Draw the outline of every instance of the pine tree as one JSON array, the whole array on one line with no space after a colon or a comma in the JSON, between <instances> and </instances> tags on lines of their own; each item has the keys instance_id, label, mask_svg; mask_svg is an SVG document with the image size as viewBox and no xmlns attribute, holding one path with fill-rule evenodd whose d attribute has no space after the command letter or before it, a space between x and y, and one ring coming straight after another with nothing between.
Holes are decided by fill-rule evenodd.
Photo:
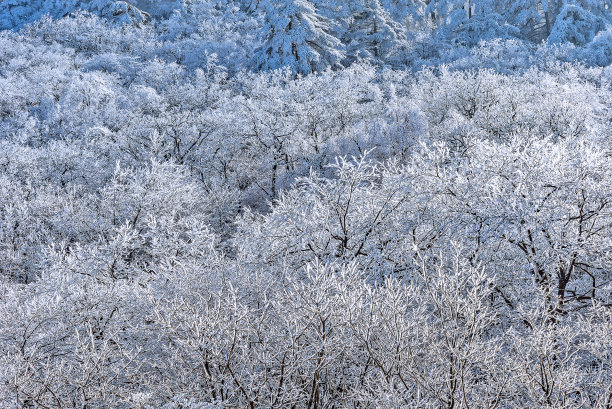
<instances>
[{"instance_id":1,"label":"pine tree","mask_svg":"<svg viewBox=\"0 0 612 409\"><path fill-rule=\"evenodd\" d=\"M593 13L577 4L565 4L561 9L555 19L555 23L548 37L548 43L557 43L570 42L579 45L583 45L592 41L596 34L600 31L606 28L606 22L604 18Z\"/></svg>"},{"instance_id":2,"label":"pine tree","mask_svg":"<svg viewBox=\"0 0 612 409\"><path fill-rule=\"evenodd\" d=\"M306 74L323 70L329 67L338 67L343 55L340 46L340 41L329 32L331 24L329 20L317 14L316 9L313 4L306 0L273 1L267 0L260 3L266 13L265 24L263 28L264 44L256 50L253 66L257 70L270 70L287 67L293 72L299 74Z\"/></svg>"},{"instance_id":3,"label":"pine tree","mask_svg":"<svg viewBox=\"0 0 612 409\"><path fill-rule=\"evenodd\" d=\"M435 26L439 26L446 25L452 27L457 25L466 18L470 18L471 6L469 1L461 0L431 0L427 6L425 11L426 15L431 19Z\"/></svg>"},{"instance_id":4,"label":"pine tree","mask_svg":"<svg viewBox=\"0 0 612 409\"><path fill-rule=\"evenodd\" d=\"M343 39L347 47L347 62L350 63L358 59L364 59L373 61L378 63L383 62L391 55L401 47L402 42L406 38L401 26L393 20L387 11L383 8L378 0L365 0L360 10L352 16L347 32L344 35Z\"/></svg>"},{"instance_id":5,"label":"pine tree","mask_svg":"<svg viewBox=\"0 0 612 409\"><path fill-rule=\"evenodd\" d=\"M533 42L539 42L546 39L550 34L555 18L561 7L561 1L557 0L520 0L516 1L512 0L501 0L497 6L498 10L506 17L508 23L518 28L521 32L522 37Z\"/></svg>"},{"instance_id":6,"label":"pine tree","mask_svg":"<svg viewBox=\"0 0 612 409\"><path fill-rule=\"evenodd\" d=\"M483 40L490 40L496 38L506 39L520 36L520 30L507 22L514 16L510 11L515 5L505 3L505 0L443 0L435 1L429 3L425 11L426 16L430 18L435 28L434 38L438 41L445 42L449 41L456 45L471 47ZM519 17L521 19L537 19L541 16L537 12L531 16L528 4L524 4L520 11L516 8L516 13L528 13Z\"/></svg>"},{"instance_id":7,"label":"pine tree","mask_svg":"<svg viewBox=\"0 0 612 409\"><path fill-rule=\"evenodd\" d=\"M516 27L521 31L523 38L536 42L549 39L553 42L571 41L578 44L590 41L598 31L604 29L607 24L612 24L612 0L496 0L496 10L506 19L508 23Z\"/></svg>"},{"instance_id":8,"label":"pine tree","mask_svg":"<svg viewBox=\"0 0 612 409\"><path fill-rule=\"evenodd\" d=\"M394 20L399 23L404 23L408 18L413 24L423 19L424 11L427 6L426 2L422 0L382 0L381 4L385 10L387 10Z\"/></svg>"},{"instance_id":9,"label":"pine tree","mask_svg":"<svg viewBox=\"0 0 612 409\"><path fill-rule=\"evenodd\" d=\"M312 5L316 8L317 14L326 19L329 25L328 32L338 39L341 39L348 27L349 20L355 11L355 2L348 2L344 0L310 0Z\"/></svg>"},{"instance_id":10,"label":"pine tree","mask_svg":"<svg viewBox=\"0 0 612 409\"><path fill-rule=\"evenodd\" d=\"M131 24L138 25L145 22L150 18L149 14L139 9L130 3L125 1L105 0L93 0L87 5L87 9L92 12L101 16L122 24Z\"/></svg>"}]
</instances>

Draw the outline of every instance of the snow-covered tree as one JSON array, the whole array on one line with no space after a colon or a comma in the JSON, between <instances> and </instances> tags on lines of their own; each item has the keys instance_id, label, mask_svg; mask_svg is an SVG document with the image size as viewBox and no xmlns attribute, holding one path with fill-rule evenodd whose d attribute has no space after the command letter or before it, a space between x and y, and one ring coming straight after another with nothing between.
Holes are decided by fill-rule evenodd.
<instances>
[{"instance_id":1,"label":"snow-covered tree","mask_svg":"<svg viewBox=\"0 0 612 409\"><path fill-rule=\"evenodd\" d=\"M548 39L555 44L570 41L580 45L589 42L598 31L604 29L606 25L610 23L612 5L609 0L596 1L586 0L552 0L546 1L530 0L515 2L500 1L495 3L496 12L503 16L507 22L520 30L524 38L537 42Z\"/></svg>"},{"instance_id":2,"label":"snow-covered tree","mask_svg":"<svg viewBox=\"0 0 612 409\"><path fill-rule=\"evenodd\" d=\"M56 18L60 18L75 10L82 0L7 0L0 3L0 30L11 29L19 29L26 24L31 23L46 15Z\"/></svg>"},{"instance_id":3,"label":"snow-covered tree","mask_svg":"<svg viewBox=\"0 0 612 409\"><path fill-rule=\"evenodd\" d=\"M612 64L612 27L598 33L585 49L583 58L595 65L598 65L602 67L608 66Z\"/></svg>"},{"instance_id":4,"label":"snow-covered tree","mask_svg":"<svg viewBox=\"0 0 612 409\"><path fill-rule=\"evenodd\" d=\"M342 38L347 47L347 65L358 59L369 60L377 63L384 62L395 53L399 53L401 50L402 42L406 40L402 27L392 19L388 12L383 8L378 0L366 0L359 3L359 7L350 18L347 29Z\"/></svg>"},{"instance_id":5,"label":"snow-covered tree","mask_svg":"<svg viewBox=\"0 0 612 409\"><path fill-rule=\"evenodd\" d=\"M606 26L607 21L603 18L594 14L590 11L574 4L565 4L556 16L555 21L548 37L548 43L565 43L569 42L578 45L583 45L589 43L599 31L603 30Z\"/></svg>"},{"instance_id":6,"label":"snow-covered tree","mask_svg":"<svg viewBox=\"0 0 612 409\"><path fill-rule=\"evenodd\" d=\"M467 18L472 17L473 7L472 9L473 3L471 1L457 0L432 0L427 5L425 12L426 17L432 20L436 26L444 25L445 26L450 26L451 29L455 27Z\"/></svg>"},{"instance_id":7,"label":"snow-covered tree","mask_svg":"<svg viewBox=\"0 0 612 409\"><path fill-rule=\"evenodd\" d=\"M427 5L425 14L431 17L436 27L435 38L441 41L472 48L481 41L496 39L506 39L520 36L519 29L507 22L507 14L500 3L494 0L469 1L433 1Z\"/></svg>"},{"instance_id":8,"label":"snow-covered tree","mask_svg":"<svg viewBox=\"0 0 612 409\"><path fill-rule=\"evenodd\" d=\"M135 11L126 3L110 1L82 2L64 14L59 0L46 3L6 0L0 7L28 6L26 13L0 21L17 30L0 31L0 408L17 409L148 409L483 408L608 409L612 401L612 86L612 32L601 25L610 21L609 0L429 2L430 15L419 1L277 1L187 0L170 16L156 12L150 24L118 24L78 8L97 7L94 13L118 12L120 20ZM262 65L247 71L266 10ZM344 37L355 55L372 60L343 67ZM395 44L404 32L412 42L398 58ZM153 0L130 3L154 8ZM51 16L38 19L36 7Z\"/></svg>"},{"instance_id":9,"label":"snow-covered tree","mask_svg":"<svg viewBox=\"0 0 612 409\"><path fill-rule=\"evenodd\" d=\"M336 68L343 56L339 40L330 34L330 21L317 14L315 7L307 0L295 0L279 2L267 0L263 6L266 13L266 22L262 30L263 44L255 53L253 60L254 68L260 70L272 70L287 67L293 72L299 74L306 74L323 70L329 67Z\"/></svg>"},{"instance_id":10,"label":"snow-covered tree","mask_svg":"<svg viewBox=\"0 0 612 409\"><path fill-rule=\"evenodd\" d=\"M87 9L103 17L115 20L121 24L132 24L137 25L146 23L150 16L147 12L142 11L130 3L125 1L107 0L93 0L87 4Z\"/></svg>"},{"instance_id":11,"label":"snow-covered tree","mask_svg":"<svg viewBox=\"0 0 612 409\"><path fill-rule=\"evenodd\" d=\"M419 0L382 0L381 4L389 13L393 19L399 23L409 22L412 24L418 24L422 22L427 4L425 1Z\"/></svg>"},{"instance_id":12,"label":"snow-covered tree","mask_svg":"<svg viewBox=\"0 0 612 409\"><path fill-rule=\"evenodd\" d=\"M126 1L110 0L59 0L37 1L8 0L0 3L0 30L5 29L19 29L26 24L34 22L44 16L48 16L52 18L57 19L64 17L78 10L86 10L121 24L133 24L138 25L146 22L150 16L148 13L141 10L131 3Z\"/></svg>"}]
</instances>

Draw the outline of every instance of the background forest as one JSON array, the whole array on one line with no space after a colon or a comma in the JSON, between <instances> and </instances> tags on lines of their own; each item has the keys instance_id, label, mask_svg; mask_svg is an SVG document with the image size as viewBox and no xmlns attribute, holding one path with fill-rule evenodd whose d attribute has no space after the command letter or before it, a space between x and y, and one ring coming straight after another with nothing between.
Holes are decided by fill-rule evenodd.
<instances>
[{"instance_id":1,"label":"background forest","mask_svg":"<svg viewBox=\"0 0 612 409\"><path fill-rule=\"evenodd\" d=\"M612 408L612 0L140 0L0 0L0 117L0 407L8 409L69 409L374 408L379 409Z\"/></svg>"}]
</instances>

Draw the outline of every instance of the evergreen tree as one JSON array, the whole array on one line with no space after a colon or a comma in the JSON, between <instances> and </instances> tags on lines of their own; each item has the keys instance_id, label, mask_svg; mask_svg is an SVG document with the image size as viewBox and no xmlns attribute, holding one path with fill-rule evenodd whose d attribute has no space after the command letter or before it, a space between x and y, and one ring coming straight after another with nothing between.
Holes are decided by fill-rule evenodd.
<instances>
[{"instance_id":1,"label":"evergreen tree","mask_svg":"<svg viewBox=\"0 0 612 409\"><path fill-rule=\"evenodd\" d=\"M103 0L93 0L87 5L87 9L92 12L99 15L122 24L133 24L138 25L146 22L150 18L149 14L139 9L130 3L125 1Z\"/></svg>"},{"instance_id":2,"label":"evergreen tree","mask_svg":"<svg viewBox=\"0 0 612 409\"><path fill-rule=\"evenodd\" d=\"M453 27L457 25L466 18L470 17L471 6L470 1L460 0L431 0L428 4L425 10L426 15L431 19L435 26L440 26L445 25Z\"/></svg>"},{"instance_id":3,"label":"evergreen tree","mask_svg":"<svg viewBox=\"0 0 612 409\"><path fill-rule=\"evenodd\" d=\"M569 41L579 44L590 42L598 31L605 29L606 25L612 23L612 0L521 0L517 1L511 0L495 1L496 10L505 18L507 22L520 30L523 38L536 42L549 39L555 43Z\"/></svg>"},{"instance_id":4,"label":"evergreen tree","mask_svg":"<svg viewBox=\"0 0 612 409\"><path fill-rule=\"evenodd\" d=\"M604 18L593 13L577 4L565 4L555 19L555 23L550 32L548 38L548 43L557 43L570 42L579 45L583 45L592 41L596 34L607 26Z\"/></svg>"},{"instance_id":5,"label":"evergreen tree","mask_svg":"<svg viewBox=\"0 0 612 409\"><path fill-rule=\"evenodd\" d=\"M430 2L425 11L426 16L431 19L435 29L434 36L437 42L445 42L449 41L456 45L461 45L469 47L473 47L481 41L499 38L504 39L521 36L518 28L508 23L509 18L507 16L512 14L505 11L512 9L515 5L503 3L497 0L442 0ZM538 20L540 16L537 12L533 16L529 14L520 18L530 22L530 18ZM520 12L530 12L528 5L524 5Z\"/></svg>"},{"instance_id":6,"label":"evergreen tree","mask_svg":"<svg viewBox=\"0 0 612 409\"><path fill-rule=\"evenodd\" d=\"M358 59L364 59L376 62L383 62L390 56L400 48L402 43L406 38L401 26L393 20L387 11L383 8L378 0L365 0L358 12L351 17L350 23L347 31L344 36L343 40L347 46L347 62L350 63Z\"/></svg>"},{"instance_id":7,"label":"evergreen tree","mask_svg":"<svg viewBox=\"0 0 612 409\"><path fill-rule=\"evenodd\" d=\"M534 42L539 42L546 39L550 33L556 16L561 8L561 1L557 0L521 0L517 1L507 0L502 0L497 6L501 13L505 16L509 23L518 28L521 32L522 37Z\"/></svg>"},{"instance_id":8,"label":"evergreen tree","mask_svg":"<svg viewBox=\"0 0 612 409\"><path fill-rule=\"evenodd\" d=\"M257 70L271 70L284 67L288 67L293 73L306 74L323 70L329 67L337 67L343 55L340 49L340 41L330 33L331 22L318 14L313 4L306 0L272 1L267 0L260 3L266 13L265 24L263 28L264 44L256 50L253 66Z\"/></svg>"},{"instance_id":9,"label":"evergreen tree","mask_svg":"<svg viewBox=\"0 0 612 409\"><path fill-rule=\"evenodd\" d=\"M382 0L381 4L389 13L394 20L399 23L404 23L407 18L413 23L423 19L424 11L427 6L426 2L422 0Z\"/></svg>"},{"instance_id":10,"label":"evergreen tree","mask_svg":"<svg viewBox=\"0 0 612 409\"><path fill-rule=\"evenodd\" d=\"M347 2L344 0L311 0L311 2L317 10L317 14L326 19L327 19L329 33L340 40L348 28L348 25L350 18L354 13L357 2Z\"/></svg>"}]
</instances>

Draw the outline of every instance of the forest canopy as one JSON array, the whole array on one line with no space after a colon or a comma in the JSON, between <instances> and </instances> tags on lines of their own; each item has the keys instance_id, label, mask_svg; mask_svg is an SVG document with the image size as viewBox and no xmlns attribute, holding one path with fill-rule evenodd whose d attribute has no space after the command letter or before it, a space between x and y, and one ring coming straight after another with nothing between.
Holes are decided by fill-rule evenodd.
<instances>
[{"instance_id":1,"label":"forest canopy","mask_svg":"<svg viewBox=\"0 0 612 409\"><path fill-rule=\"evenodd\" d=\"M92 409L361 408L381 409L612 408L612 0L138 0L0 0L0 408Z\"/></svg>"}]
</instances>

